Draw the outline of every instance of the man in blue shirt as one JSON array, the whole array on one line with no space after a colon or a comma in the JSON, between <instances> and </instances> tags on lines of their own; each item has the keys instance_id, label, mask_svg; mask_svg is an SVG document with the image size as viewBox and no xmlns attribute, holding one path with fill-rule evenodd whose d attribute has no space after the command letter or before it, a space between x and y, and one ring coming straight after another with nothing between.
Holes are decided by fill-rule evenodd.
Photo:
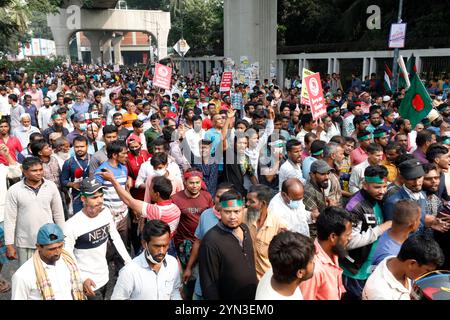
<instances>
[{"instance_id":1,"label":"man in blue shirt","mask_svg":"<svg viewBox=\"0 0 450 320\"><path fill-rule=\"evenodd\" d=\"M80 197L80 187L81 181L89 176L89 166L91 157L88 153L88 142L86 137L82 136L74 137L74 146L73 146L75 155L66 160L63 165L60 177L60 182L62 187L67 189L71 188L72 198L73 214L79 213L83 207Z\"/></svg>"},{"instance_id":2,"label":"man in blue shirt","mask_svg":"<svg viewBox=\"0 0 450 320\"><path fill-rule=\"evenodd\" d=\"M372 257L372 265L377 265L388 256L396 256L399 252L402 244L409 236L419 228L421 215L420 206L414 201L410 199L404 199L395 203L391 229L384 232L378 240L377 246Z\"/></svg>"},{"instance_id":3,"label":"man in blue shirt","mask_svg":"<svg viewBox=\"0 0 450 320\"><path fill-rule=\"evenodd\" d=\"M73 104L72 109L75 114L79 114L86 113L89 111L89 103L87 103L84 99L84 93L80 92L78 92L76 96L76 102Z\"/></svg>"},{"instance_id":4,"label":"man in blue shirt","mask_svg":"<svg viewBox=\"0 0 450 320\"><path fill-rule=\"evenodd\" d=\"M128 251L129 251L128 227L128 208L120 198L112 183L103 179L103 177L97 173L99 173L106 169L110 170L116 179L125 190L128 177L126 162L128 158L128 149L125 143L120 141L113 141L112 143L108 144L106 148L108 160L103 163L95 170L94 177L104 188L104 205L110 209L118 231ZM114 249L113 257L115 266L115 271L118 272L124 264L123 260L115 248Z\"/></svg>"}]
</instances>

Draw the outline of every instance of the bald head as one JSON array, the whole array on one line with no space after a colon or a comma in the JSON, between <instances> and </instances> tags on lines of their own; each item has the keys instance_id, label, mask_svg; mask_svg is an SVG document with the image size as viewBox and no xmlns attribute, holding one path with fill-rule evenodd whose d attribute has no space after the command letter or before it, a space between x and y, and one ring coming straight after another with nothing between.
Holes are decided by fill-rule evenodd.
<instances>
[{"instance_id":1,"label":"bald head","mask_svg":"<svg viewBox=\"0 0 450 320\"><path fill-rule=\"evenodd\" d=\"M292 200L294 201L298 201L303 199L304 193L304 188L302 182L297 178L290 178L286 180L285 180L282 185L282 192L281 194L285 202L288 203Z\"/></svg>"}]
</instances>

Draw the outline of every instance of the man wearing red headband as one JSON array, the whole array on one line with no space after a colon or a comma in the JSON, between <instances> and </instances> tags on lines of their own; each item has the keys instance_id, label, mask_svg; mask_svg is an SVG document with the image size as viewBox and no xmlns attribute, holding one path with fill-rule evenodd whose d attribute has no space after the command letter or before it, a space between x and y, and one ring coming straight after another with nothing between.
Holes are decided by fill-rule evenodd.
<instances>
[{"instance_id":1,"label":"man wearing red headband","mask_svg":"<svg viewBox=\"0 0 450 320\"><path fill-rule=\"evenodd\" d=\"M195 239L195 231L199 222L200 216L205 210L214 206L211 195L206 189L203 179L203 175L198 169L190 168L184 174L184 183L185 189L173 195L172 198L173 203L177 205L181 212L180 221L174 238L174 242L183 270L185 269L190 257L192 246ZM192 297L196 277L194 275L186 284L185 292L189 298Z\"/></svg>"}]
</instances>

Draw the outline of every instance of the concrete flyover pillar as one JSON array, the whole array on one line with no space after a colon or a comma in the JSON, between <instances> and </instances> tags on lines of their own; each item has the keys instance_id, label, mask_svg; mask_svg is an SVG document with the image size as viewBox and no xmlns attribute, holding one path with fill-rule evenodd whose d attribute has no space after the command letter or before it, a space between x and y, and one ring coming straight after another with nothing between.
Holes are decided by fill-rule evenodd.
<instances>
[{"instance_id":1,"label":"concrete flyover pillar","mask_svg":"<svg viewBox=\"0 0 450 320\"><path fill-rule=\"evenodd\" d=\"M102 61L102 57L100 47L100 41L103 35L103 32L99 31L86 31L84 33L89 40L90 44L91 54L91 62L92 64L101 65Z\"/></svg>"},{"instance_id":2,"label":"concrete flyover pillar","mask_svg":"<svg viewBox=\"0 0 450 320\"><path fill-rule=\"evenodd\" d=\"M123 38L123 34L121 33L115 33L114 37L111 40L111 45L113 46L114 56L114 63L117 64L122 65L123 63L122 58L121 47L121 43Z\"/></svg>"},{"instance_id":3,"label":"concrete flyover pillar","mask_svg":"<svg viewBox=\"0 0 450 320\"><path fill-rule=\"evenodd\" d=\"M270 70L271 62L276 61L277 25L277 1L271 0L224 0L224 56L233 59L238 65L241 56L245 56L249 58L250 63L259 62L260 68L260 79L270 79Z\"/></svg>"},{"instance_id":4,"label":"concrete flyover pillar","mask_svg":"<svg viewBox=\"0 0 450 320\"><path fill-rule=\"evenodd\" d=\"M113 32L105 32L101 39L100 40L100 46L101 46L103 50L102 57L103 64L107 65L112 64L112 59L111 48L112 50L111 40L113 36Z\"/></svg>"},{"instance_id":5,"label":"concrete flyover pillar","mask_svg":"<svg viewBox=\"0 0 450 320\"><path fill-rule=\"evenodd\" d=\"M55 44L56 55L66 57L67 61L70 61L69 46L69 40L72 32L70 30L63 28L51 28Z\"/></svg>"}]
</instances>

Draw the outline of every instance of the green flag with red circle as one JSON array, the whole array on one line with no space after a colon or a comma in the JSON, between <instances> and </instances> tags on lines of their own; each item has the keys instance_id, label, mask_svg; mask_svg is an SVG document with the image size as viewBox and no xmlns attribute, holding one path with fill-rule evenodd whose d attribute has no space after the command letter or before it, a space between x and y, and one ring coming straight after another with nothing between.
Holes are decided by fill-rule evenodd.
<instances>
[{"instance_id":1,"label":"green flag with red circle","mask_svg":"<svg viewBox=\"0 0 450 320\"><path fill-rule=\"evenodd\" d=\"M419 77L417 73L413 73L410 81L411 85L406 92L404 99L403 98L400 105L399 112L400 116L406 119L410 120L412 128L423 119L428 115L432 108L432 101L427 91Z\"/></svg>"}]
</instances>

